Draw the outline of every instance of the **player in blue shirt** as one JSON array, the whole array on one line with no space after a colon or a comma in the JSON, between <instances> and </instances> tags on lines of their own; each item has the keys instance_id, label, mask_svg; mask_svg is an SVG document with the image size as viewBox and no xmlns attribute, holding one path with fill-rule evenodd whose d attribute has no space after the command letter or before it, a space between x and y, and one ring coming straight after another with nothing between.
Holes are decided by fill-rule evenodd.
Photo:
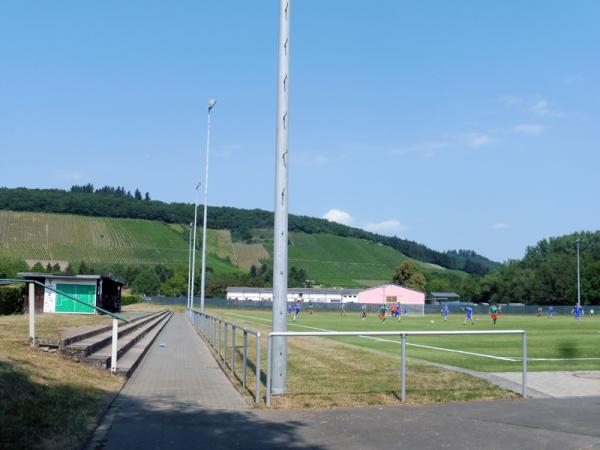
<instances>
[{"instance_id":1,"label":"player in blue shirt","mask_svg":"<svg viewBox=\"0 0 600 450\"><path fill-rule=\"evenodd\" d=\"M448 316L449 312L449 309L447 305L443 305L442 309L441 311L445 322L446 321L447 321Z\"/></svg>"},{"instance_id":2,"label":"player in blue shirt","mask_svg":"<svg viewBox=\"0 0 600 450\"><path fill-rule=\"evenodd\" d=\"M464 311L465 311L465 316L464 325L468 324L467 323L467 321L470 321L471 324L474 325L473 313L473 309L469 306L467 306Z\"/></svg>"},{"instance_id":3,"label":"player in blue shirt","mask_svg":"<svg viewBox=\"0 0 600 450\"><path fill-rule=\"evenodd\" d=\"M288 316L291 314L292 309L291 305L288 304L287 310Z\"/></svg>"},{"instance_id":4,"label":"player in blue shirt","mask_svg":"<svg viewBox=\"0 0 600 450\"><path fill-rule=\"evenodd\" d=\"M552 318L553 316L554 310L553 306L549 306L548 309L548 318Z\"/></svg>"},{"instance_id":5,"label":"player in blue shirt","mask_svg":"<svg viewBox=\"0 0 600 450\"><path fill-rule=\"evenodd\" d=\"M294 312L293 321L295 321L298 316L300 312L300 301L298 300L294 305Z\"/></svg>"},{"instance_id":6,"label":"player in blue shirt","mask_svg":"<svg viewBox=\"0 0 600 450\"><path fill-rule=\"evenodd\" d=\"M574 310L573 308L575 319L578 320L583 316L583 309L581 305L575 305Z\"/></svg>"}]
</instances>

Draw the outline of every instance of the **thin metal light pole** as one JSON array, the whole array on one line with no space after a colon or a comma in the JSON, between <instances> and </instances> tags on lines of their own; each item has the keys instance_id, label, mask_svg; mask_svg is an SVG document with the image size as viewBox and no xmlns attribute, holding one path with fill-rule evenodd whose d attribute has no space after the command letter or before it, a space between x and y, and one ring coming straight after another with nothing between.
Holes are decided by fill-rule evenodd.
<instances>
[{"instance_id":1,"label":"thin metal light pole","mask_svg":"<svg viewBox=\"0 0 600 450\"><path fill-rule=\"evenodd\" d=\"M272 327L274 332L287 332L287 289L288 267L288 167L289 159L288 155L289 101L289 66L290 44L290 0L280 0L279 52L276 139L276 165L274 234L273 304L272 309ZM282 336L273 337L272 348L273 359L271 369L273 371L271 392L276 395L283 394L287 391L287 338Z\"/></svg>"},{"instance_id":2,"label":"thin metal light pole","mask_svg":"<svg viewBox=\"0 0 600 450\"><path fill-rule=\"evenodd\" d=\"M192 263L192 239L193 223L190 223L189 246L188 270L188 275L187 304L187 308L191 310L191 285Z\"/></svg>"},{"instance_id":3,"label":"thin metal light pole","mask_svg":"<svg viewBox=\"0 0 600 450\"><path fill-rule=\"evenodd\" d=\"M201 302L200 309L201 313L204 313L205 285L206 260L207 230L207 214L208 192L209 161L210 145L210 136L211 114L212 109L216 106L216 99L210 99L208 103L207 135L206 148L205 176L204 185L205 189L204 196L203 229L202 252L201 290L200 301Z\"/></svg>"},{"instance_id":4,"label":"thin metal light pole","mask_svg":"<svg viewBox=\"0 0 600 450\"><path fill-rule=\"evenodd\" d=\"M580 240L578 239L576 240L577 252L577 305L580 306L581 304L581 298L580 279L580 259L579 255L580 251Z\"/></svg>"},{"instance_id":5,"label":"thin metal light pole","mask_svg":"<svg viewBox=\"0 0 600 450\"><path fill-rule=\"evenodd\" d=\"M190 309L193 309L194 303L195 275L195 263L196 253L197 245L196 247L197 225L198 193L198 190L201 184L202 183L198 182L195 187L195 192L194 215L193 238L192 264L191 294L190 299Z\"/></svg>"}]
</instances>

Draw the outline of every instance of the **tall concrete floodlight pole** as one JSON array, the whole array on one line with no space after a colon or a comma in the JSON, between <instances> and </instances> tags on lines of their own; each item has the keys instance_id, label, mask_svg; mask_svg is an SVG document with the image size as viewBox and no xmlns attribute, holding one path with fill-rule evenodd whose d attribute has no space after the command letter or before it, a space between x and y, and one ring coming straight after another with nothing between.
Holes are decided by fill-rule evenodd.
<instances>
[{"instance_id":1,"label":"tall concrete floodlight pole","mask_svg":"<svg viewBox=\"0 0 600 450\"><path fill-rule=\"evenodd\" d=\"M580 282L580 261L579 257L580 245L580 240L578 239L576 240L577 252L577 305L580 306L581 304L581 295Z\"/></svg>"},{"instance_id":2,"label":"tall concrete floodlight pole","mask_svg":"<svg viewBox=\"0 0 600 450\"><path fill-rule=\"evenodd\" d=\"M208 191L209 160L210 144L210 136L211 114L212 109L216 106L216 99L210 99L208 103L207 135L206 150L205 177L205 192L204 199L203 222L202 260L201 285L201 302L200 309L201 313L204 313L205 283L206 261L206 251L207 229L207 213Z\"/></svg>"},{"instance_id":3,"label":"tall concrete floodlight pole","mask_svg":"<svg viewBox=\"0 0 600 450\"><path fill-rule=\"evenodd\" d=\"M290 0L280 0L279 64L278 72L277 118L276 131L276 169L275 192L273 292L272 320L273 332L287 332L287 289L288 267L288 164L289 92L290 22ZM272 343L272 394L284 394L287 390L287 337L274 337Z\"/></svg>"},{"instance_id":4,"label":"tall concrete floodlight pole","mask_svg":"<svg viewBox=\"0 0 600 450\"><path fill-rule=\"evenodd\" d=\"M188 270L188 275L187 298L187 308L190 309L191 307L191 285L192 263L192 237L193 223L190 223L189 246Z\"/></svg>"},{"instance_id":5,"label":"tall concrete floodlight pole","mask_svg":"<svg viewBox=\"0 0 600 450\"><path fill-rule=\"evenodd\" d=\"M202 183L198 182L195 187L194 217L193 228L193 242L192 261L192 265L191 272L192 270L191 283L190 309L193 309L194 303L195 277L195 263L196 253L197 245L196 247L197 225L197 220L198 198L198 190L201 184Z\"/></svg>"}]
</instances>

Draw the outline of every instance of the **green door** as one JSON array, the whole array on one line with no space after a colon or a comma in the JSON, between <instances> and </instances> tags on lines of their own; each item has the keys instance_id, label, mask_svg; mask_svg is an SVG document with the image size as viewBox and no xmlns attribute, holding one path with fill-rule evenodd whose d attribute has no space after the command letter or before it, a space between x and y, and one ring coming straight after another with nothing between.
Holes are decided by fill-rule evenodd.
<instances>
[{"instance_id":1,"label":"green door","mask_svg":"<svg viewBox=\"0 0 600 450\"><path fill-rule=\"evenodd\" d=\"M57 290L71 296L79 299L82 301L95 306L96 296L96 285L68 284L57 284ZM56 299L56 306L55 311L58 313L82 313L93 314L94 310L92 307L82 304L60 294L57 294Z\"/></svg>"}]
</instances>

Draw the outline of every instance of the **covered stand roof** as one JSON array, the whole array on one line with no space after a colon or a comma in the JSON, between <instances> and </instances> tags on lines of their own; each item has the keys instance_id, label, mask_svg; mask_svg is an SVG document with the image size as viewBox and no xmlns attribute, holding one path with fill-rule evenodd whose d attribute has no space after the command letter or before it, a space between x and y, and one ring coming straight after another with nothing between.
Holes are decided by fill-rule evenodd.
<instances>
[{"instance_id":1,"label":"covered stand roof","mask_svg":"<svg viewBox=\"0 0 600 450\"><path fill-rule=\"evenodd\" d=\"M16 275L20 278L36 278L55 279L68 280L79 281L77 280L86 281L103 279L107 279L119 284L123 285L124 284L109 277L104 276L100 275L69 275L53 274L34 272L20 272Z\"/></svg>"}]
</instances>

